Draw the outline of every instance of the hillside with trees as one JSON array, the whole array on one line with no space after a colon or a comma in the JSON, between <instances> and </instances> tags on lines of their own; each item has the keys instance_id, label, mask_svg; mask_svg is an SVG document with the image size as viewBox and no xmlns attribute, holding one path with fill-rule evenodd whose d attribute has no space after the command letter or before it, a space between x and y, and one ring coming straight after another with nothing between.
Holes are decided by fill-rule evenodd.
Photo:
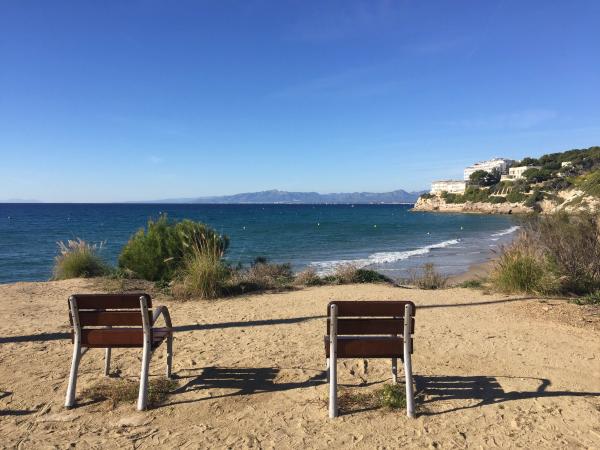
<instances>
[{"instance_id":1,"label":"hillside with trees","mask_svg":"<svg viewBox=\"0 0 600 450\"><path fill-rule=\"evenodd\" d=\"M553 212L563 210L600 210L600 146L595 146L587 149L575 149L563 152L546 154L538 158L526 157L514 163L511 167L529 167L518 177L503 176L497 171L488 172L479 170L472 173L463 194L443 192L437 195L427 193L422 195L415 206L416 210L458 211L507 213L516 212Z\"/></svg>"}]
</instances>

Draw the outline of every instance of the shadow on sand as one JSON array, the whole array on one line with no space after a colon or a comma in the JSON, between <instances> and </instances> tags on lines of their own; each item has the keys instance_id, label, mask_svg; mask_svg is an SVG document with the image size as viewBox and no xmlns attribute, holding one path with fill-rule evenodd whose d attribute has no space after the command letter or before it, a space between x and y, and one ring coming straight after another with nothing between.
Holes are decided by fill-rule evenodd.
<instances>
[{"instance_id":1,"label":"shadow on sand","mask_svg":"<svg viewBox=\"0 0 600 450\"><path fill-rule=\"evenodd\" d=\"M276 382L276 378L280 372L281 368L270 367L250 368L208 367L203 369L196 369L200 371L198 375L178 376L178 380L185 380L185 384L171 393L173 394L194 393L201 393L206 392L205 396L188 400L176 401L166 403L160 406L166 406L234 396L253 395L268 392L274 392L305 388L325 383L325 373L321 370L315 370L315 375L304 381L296 382ZM226 390L231 392L221 392L216 395L209 395L209 390Z\"/></svg>"},{"instance_id":2,"label":"shadow on sand","mask_svg":"<svg viewBox=\"0 0 600 450\"><path fill-rule=\"evenodd\" d=\"M421 415L435 415L447 413L515 400L538 398L565 397L595 397L600 396L600 392L554 391L546 390L551 384L550 380L542 378L498 376L415 376L415 382L418 396L417 405ZM539 383L535 390L527 391L506 391L501 387L500 380L529 380ZM455 406L439 411L425 411L418 406L426 406L448 400L473 400L477 403L461 406Z\"/></svg>"}]
</instances>

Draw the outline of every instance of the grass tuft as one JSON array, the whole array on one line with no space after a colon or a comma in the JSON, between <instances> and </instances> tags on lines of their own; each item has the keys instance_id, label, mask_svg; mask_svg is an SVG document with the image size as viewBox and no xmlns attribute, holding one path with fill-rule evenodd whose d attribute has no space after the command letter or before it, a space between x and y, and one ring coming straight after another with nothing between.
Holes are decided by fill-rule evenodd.
<instances>
[{"instance_id":1,"label":"grass tuft","mask_svg":"<svg viewBox=\"0 0 600 450\"><path fill-rule=\"evenodd\" d=\"M55 257L55 262L53 270L53 280L60 280L83 277L84 278L98 277L108 274L110 270L106 263L97 254L102 247L102 242L98 245L94 244L90 244L79 238L75 240L68 240L66 244L62 241L57 243L59 248L59 255Z\"/></svg>"},{"instance_id":2,"label":"grass tuft","mask_svg":"<svg viewBox=\"0 0 600 450\"><path fill-rule=\"evenodd\" d=\"M364 392L359 392L352 390L343 390L339 397L339 405L341 410L348 411L356 409L377 409L381 408L394 409L406 408L406 398L404 390L404 385L396 384L385 384L384 386L375 390Z\"/></svg>"},{"instance_id":3,"label":"grass tuft","mask_svg":"<svg viewBox=\"0 0 600 450\"><path fill-rule=\"evenodd\" d=\"M448 281L448 277L437 272L433 263L428 263L423 266L421 273L414 273L410 280L410 283L416 286L420 289L431 290L442 289L446 287Z\"/></svg>"},{"instance_id":4,"label":"grass tuft","mask_svg":"<svg viewBox=\"0 0 600 450\"><path fill-rule=\"evenodd\" d=\"M456 286L459 287L464 288L479 289L483 287L483 281L481 280L476 279L472 279L470 280L466 280Z\"/></svg>"},{"instance_id":5,"label":"grass tuft","mask_svg":"<svg viewBox=\"0 0 600 450\"><path fill-rule=\"evenodd\" d=\"M574 299L573 302L574 303L578 305L587 305L600 306L600 290L595 292L594 292L579 298Z\"/></svg>"},{"instance_id":6,"label":"grass tuft","mask_svg":"<svg viewBox=\"0 0 600 450\"><path fill-rule=\"evenodd\" d=\"M108 401L112 409L119 404L125 402L133 402L137 399L139 390L139 383L127 380L112 380L104 381L104 380L82 391L82 396L95 401ZM173 390L177 388L178 382L166 378L150 379L148 390L148 402L150 405L162 403Z\"/></svg>"}]
</instances>

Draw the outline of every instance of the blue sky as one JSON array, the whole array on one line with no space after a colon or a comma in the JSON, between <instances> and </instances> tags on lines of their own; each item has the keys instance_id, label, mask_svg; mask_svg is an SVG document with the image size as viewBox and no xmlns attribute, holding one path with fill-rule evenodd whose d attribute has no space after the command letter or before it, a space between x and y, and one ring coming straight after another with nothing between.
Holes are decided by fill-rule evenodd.
<instances>
[{"instance_id":1,"label":"blue sky","mask_svg":"<svg viewBox=\"0 0 600 450\"><path fill-rule=\"evenodd\" d=\"M46 201L123 201L224 194L271 189L321 192L411 190L427 188L433 178L460 177L464 164L494 156L520 157L600 144L600 1L306 1L71 1L1 0L0 5L0 198L34 198Z\"/></svg>"}]
</instances>

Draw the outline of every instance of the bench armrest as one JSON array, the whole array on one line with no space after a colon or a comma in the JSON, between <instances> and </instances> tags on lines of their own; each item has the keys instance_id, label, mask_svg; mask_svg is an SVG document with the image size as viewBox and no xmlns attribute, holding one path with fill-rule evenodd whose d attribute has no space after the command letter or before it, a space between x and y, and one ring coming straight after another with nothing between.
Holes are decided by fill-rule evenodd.
<instances>
[{"instance_id":1,"label":"bench armrest","mask_svg":"<svg viewBox=\"0 0 600 450\"><path fill-rule=\"evenodd\" d=\"M160 316L162 315L164 319L166 327L170 330L172 329L172 324L169 312L167 307L163 305L158 307L154 310L154 311L151 324L153 326Z\"/></svg>"}]
</instances>

